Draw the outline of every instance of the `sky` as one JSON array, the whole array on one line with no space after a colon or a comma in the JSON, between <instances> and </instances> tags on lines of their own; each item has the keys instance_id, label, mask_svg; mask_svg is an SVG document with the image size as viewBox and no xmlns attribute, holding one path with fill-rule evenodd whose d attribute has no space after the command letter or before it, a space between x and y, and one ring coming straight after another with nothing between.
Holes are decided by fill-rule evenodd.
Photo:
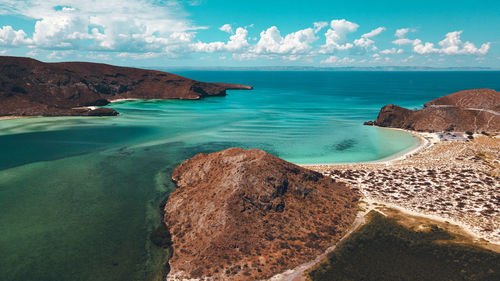
<instances>
[{"instance_id":1,"label":"sky","mask_svg":"<svg viewBox=\"0 0 500 281\"><path fill-rule=\"evenodd\" d=\"M326 1L260 0L247 1L197 0L22 0L0 0L0 55L27 56L43 61L89 61L129 66L172 67L195 67L302 66L325 67L422 66L432 67L488 67L500 69L500 1L428 0L411 1L373 0Z\"/></svg>"}]
</instances>

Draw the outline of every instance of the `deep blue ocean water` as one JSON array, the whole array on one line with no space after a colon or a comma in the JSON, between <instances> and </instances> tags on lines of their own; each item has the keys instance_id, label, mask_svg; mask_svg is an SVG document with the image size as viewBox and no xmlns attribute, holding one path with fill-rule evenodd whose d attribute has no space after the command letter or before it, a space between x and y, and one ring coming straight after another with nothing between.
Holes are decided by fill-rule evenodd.
<instances>
[{"instance_id":1,"label":"deep blue ocean water","mask_svg":"<svg viewBox=\"0 0 500 281\"><path fill-rule=\"evenodd\" d=\"M0 280L151 280L161 278L161 268L165 258L164 252L152 246L147 237L161 219L158 206L174 187L170 180L170 173L177 164L199 152L211 152L234 146L262 149L295 163L325 163L371 161L385 158L415 146L418 141L405 132L362 126L363 121L374 120L383 105L390 103L417 109L424 103L440 96L469 88L487 88L500 89L500 72L269 72L247 71L185 71L175 73L202 81L239 83L254 86L254 91L229 91L228 96L209 98L199 101L131 101L114 103L110 105L122 114L117 117L30 118L0 121L0 270Z\"/></svg>"}]
</instances>

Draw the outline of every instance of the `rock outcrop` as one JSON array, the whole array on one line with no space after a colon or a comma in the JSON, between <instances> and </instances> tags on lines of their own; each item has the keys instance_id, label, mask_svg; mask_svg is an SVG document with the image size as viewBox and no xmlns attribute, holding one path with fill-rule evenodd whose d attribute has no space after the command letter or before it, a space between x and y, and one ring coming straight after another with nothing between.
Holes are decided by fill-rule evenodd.
<instances>
[{"instance_id":1,"label":"rock outcrop","mask_svg":"<svg viewBox=\"0 0 500 281\"><path fill-rule=\"evenodd\" d=\"M209 154L199 154L177 166L174 171L172 177L178 188L170 194L166 204L164 220L171 232L174 252L169 262L171 270L167 278L171 280L196 279L221 280L254 280L265 279L298 265L315 257L338 240L354 220L357 212L356 203L359 197L357 191L320 174L295 165L260 150L244 150L237 147Z\"/></svg>"},{"instance_id":2,"label":"rock outcrop","mask_svg":"<svg viewBox=\"0 0 500 281\"><path fill-rule=\"evenodd\" d=\"M206 83L193 80L165 72L84 62L45 63L29 58L0 56L0 116L31 116L96 115L116 115L117 112L109 108L94 111L83 107L107 105L111 100L128 98L149 99L200 99L205 97L225 95L227 89L252 89L248 86L222 83Z\"/></svg>"},{"instance_id":3,"label":"rock outcrop","mask_svg":"<svg viewBox=\"0 0 500 281\"><path fill-rule=\"evenodd\" d=\"M462 91L436 99L424 104L424 108L419 110L409 110L396 105L386 105L381 109L377 118L374 122L370 121L365 123L367 125L375 125L385 127L389 127L432 132L440 131L479 132L500 132L500 93L494 90L488 89L476 89L470 90Z\"/></svg>"}]
</instances>

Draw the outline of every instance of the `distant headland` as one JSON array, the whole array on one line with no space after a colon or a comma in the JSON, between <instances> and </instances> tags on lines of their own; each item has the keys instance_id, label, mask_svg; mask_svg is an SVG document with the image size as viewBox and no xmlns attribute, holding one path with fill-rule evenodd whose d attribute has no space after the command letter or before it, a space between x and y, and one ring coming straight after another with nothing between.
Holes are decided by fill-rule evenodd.
<instances>
[{"instance_id":1,"label":"distant headland","mask_svg":"<svg viewBox=\"0 0 500 281\"><path fill-rule=\"evenodd\" d=\"M467 90L444 96L424 104L424 108L419 110L411 110L395 105L390 104L383 107L375 121L365 122L365 125L372 125L430 132L444 131L477 132L496 132L500 131L500 92L490 89L474 89L472 90Z\"/></svg>"},{"instance_id":2,"label":"distant headland","mask_svg":"<svg viewBox=\"0 0 500 281\"><path fill-rule=\"evenodd\" d=\"M228 89L252 89L252 87L238 84L200 82L166 72L156 71L94 63L80 62L45 63L30 58L2 56L0 60L0 116L103 116L118 115L116 111L110 108L88 108L92 106L103 106L114 100L121 99L181 99L194 100L214 96L225 96Z\"/></svg>"}]
</instances>

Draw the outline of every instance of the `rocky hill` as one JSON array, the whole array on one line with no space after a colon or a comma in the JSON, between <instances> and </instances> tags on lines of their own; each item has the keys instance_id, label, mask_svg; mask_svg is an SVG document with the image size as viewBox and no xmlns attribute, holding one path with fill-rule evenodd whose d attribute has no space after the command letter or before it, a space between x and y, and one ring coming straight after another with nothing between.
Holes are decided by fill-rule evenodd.
<instances>
[{"instance_id":1,"label":"rocky hill","mask_svg":"<svg viewBox=\"0 0 500 281\"><path fill-rule=\"evenodd\" d=\"M86 106L99 106L108 104L111 100L128 98L149 99L200 99L205 97L226 95L226 89L252 89L248 86L222 83L209 83L201 82L164 72L83 62L45 63L29 58L2 56L0 60L0 116L47 116L70 115L116 115L117 112L109 108L90 110Z\"/></svg>"},{"instance_id":2,"label":"rocky hill","mask_svg":"<svg viewBox=\"0 0 500 281\"><path fill-rule=\"evenodd\" d=\"M354 220L357 212L356 203L359 197L357 192L318 173L295 165L260 150L245 150L238 148L231 148L223 151L209 154L199 154L179 165L174 171L172 177L178 188L171 193L166 204L164 220L171 232L174 252L170 262L169 280L195 279L222 280L256 280L268 278L311 259L322 252L340 238Z\"/></svg>"},{"instance_id":3,"label":"rocky hill","mask_svg":"<svg viewBox=\"0 0 500 281\"><path fill-rule=\"evenodd\" d=\"M413 130L434 132L438 131L483 132L500 132L500 93L494 90L488 89L475 89L471 90L461 91L450 95L444 96L424 104L424 108L419 110L409 110L396 105L386 105L381 109L377 118L374 122L371 121L364 124L368 125L375 125L385 127L401 128Z\"/></svg>"}]
</instances>

